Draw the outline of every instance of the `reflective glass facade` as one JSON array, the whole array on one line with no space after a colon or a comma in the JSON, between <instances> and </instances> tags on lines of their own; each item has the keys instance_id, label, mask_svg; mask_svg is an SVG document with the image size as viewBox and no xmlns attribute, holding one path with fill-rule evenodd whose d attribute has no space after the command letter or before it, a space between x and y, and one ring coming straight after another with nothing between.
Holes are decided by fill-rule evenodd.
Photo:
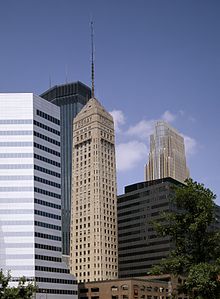
<instances>
[{"instance_id":1,"label":"reflective glass facade","mask_svg":"<svg viewBox=\"0 0 220 299\"><path fill-rule=\"evenodd\" d=\"M62 209L62 228L63 250L63 254L69 255L70 233L70 226L71 204L71 192L72 170L72 126L73 120L77 114L88 101L91 97L91 91L89 87L78 81L78 82L55 86L42 94L41 97L59 106L60 108L60 119L61 141L61 187Z\"/></svg>"},{"instance_id":2,"label":"reflective glass facade","mask_svg":"<svg viewBox=\"0 0 220 299\"><path fill-rule=\"evenodd\" d=\"M163 121L158 121L155 126L154 133L150 137L150 147L149 160L147 166L146 164L145 177L146 181L150 181L167 177L171 177L183 183L188 176L189 178L189 171L186 164L186 159L185 150L184 139L179 132L172 127L167 123Z\"/></svg>"}]
</instances>

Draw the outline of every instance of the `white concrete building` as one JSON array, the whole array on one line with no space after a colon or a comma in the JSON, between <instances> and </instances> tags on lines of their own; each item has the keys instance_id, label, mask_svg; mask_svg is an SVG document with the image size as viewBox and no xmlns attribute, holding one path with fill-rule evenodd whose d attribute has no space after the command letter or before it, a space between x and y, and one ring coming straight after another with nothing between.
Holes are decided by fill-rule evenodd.
<instances>
[{"instance_id":1,"label":"white concrete building","mask_svg":"<svg viewBox=\"0 0 220 299\"><path fill-rule=\"evenodd\" d=\"M60 114L59 107L31 93L5 93L0 95L0 266L4 271L10 270L14 281L23 276L35 280L39 288L35 299L77 299L77 286L75 278L70 274L66 264L62 262L61 233L61 192L60 137Z\"/></svg>"}]
</instances>

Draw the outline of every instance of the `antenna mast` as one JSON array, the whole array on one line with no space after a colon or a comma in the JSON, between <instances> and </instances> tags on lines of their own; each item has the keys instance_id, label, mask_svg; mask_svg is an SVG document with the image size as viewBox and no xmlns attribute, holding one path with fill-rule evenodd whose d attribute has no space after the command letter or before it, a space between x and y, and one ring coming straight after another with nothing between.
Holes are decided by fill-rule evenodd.
<instances>
[{"instance_id":1,"label":"antenna mast","mask_svg":"<svg viewBox=\"0 0 220 299\"><path fill-rule=\"evenodd\" d=\"M94 34L93 21L91 21L91 75L92 91L92 98L96 97L95 96L94 80Z\"/></svg>"},{"instance_id":2,"label":"antenna mast","mask_svg":"<svg viewBox=\"0 0 220 299\"><path fill-rule=\"evenodd\" d=\"M50 90L52 86L51 75L52 74L49 74L49 86Z\"/></svg>"}]
</instances>

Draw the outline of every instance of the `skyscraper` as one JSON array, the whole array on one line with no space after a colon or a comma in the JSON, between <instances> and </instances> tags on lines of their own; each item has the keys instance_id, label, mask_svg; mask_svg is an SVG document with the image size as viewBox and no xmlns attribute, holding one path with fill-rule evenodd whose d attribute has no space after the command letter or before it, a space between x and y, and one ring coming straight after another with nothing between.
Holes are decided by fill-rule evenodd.
<instances>
[{"instance_id":1,"label":"skyscraper","mask_svg":"<svg viewBox=\"0 0 220 299\"><path fill-rule=\"evenodd\" d=\"M174 204L173 199L176 188L182 188L183 184L172 178L168 177L161 179L136 183L125 187L125 193L117 197L118 215L118 265L119 263L118 274L119 278L137 277L146 276L151 267L159 263L162 259L167 257L174 248L175 244L169 236L162 236L156 232L154 224L155 222L163 224L165 220L163 214L169 212L180 213L184 212ZM220 206L215 205L213 221L209 228L212 231L220 231Z\"/></svg>"},{"instance_id":2,"label":"skyscraper","mask_svg":"<svg viewBox=\"0 0 220 299\"><path fill-rule=\"evenodd\" d=\"M155 230L153 223L162 219L161 213L169 211L173 211L174 208L171 202L171 199L173 195L173 187L182 184L171 178L164 178L162 179L136 183L125 187L125 193L119 196L117 201L118 211L118 234L119 278L146 276L152 266L159 263L162 258L166 258L172 248L172 244L168 236L158 236Z\"/></svg>"},{"instance_id":3,"label":"skyscraper","mask_svg":"<svg viewBox=\"0 0 220 299\"><path fill-rule=\"evenodd\" d=\"M145 168L145 177L146 181L150 181L167 177L171 177L183 183L188 176L189 178L189 171L186 165L186 158L185 153L184 138L179 134L177 130L172 127L164 121L158 121L155 125L154 133L150 137L150 147L149 160Z\"/></svg>"},{"instance_id":4,"label":"skyscraper","mask_svg":"<svg viewBox=\"0 0 220 299\"><path fill-rule=\"evenodd\" d=\"M70 269L80 282L113 279L117 278L117 222L116 199L116 178L114 125L112 116L103 108L96 98L91 98L84 108L77 115L74 120L73 137L73 169L72 186L73 190L72 195L71 239Z\"/></svg>"},{"instance_id":5,"label":"skyscraper","mask_svg":"<svg viewBox=\"0 0 220 299\"><path fill-rule=\"evenodd\" d=\"M41 97L48 101L53 103L60 107L60 114L61 146L61 185L62 219L62 239L63 243L62 248L63 254L69 255L70 237L70 227L71 205L71 193L72 171L72 135L73 119L91 97L91 91L89 87L78 81L77 82L55 86L42 94Z\"/></svg>"},{"instance_id":6,"label":"skyscraper","mask_svg":"<svg viewBox=\"0 0 220 299\"><path fill-rule=\"evenodd\" d=\"M14 282L21 276L25 276L29 279L35 280L39 288L35 299L58 299L77 298L77 289L76 280L70 275L66 265L62 261L61 218L61 196L60 141L60 112L58 107L31 93L0 94L0 269L10 270Z\"/></svg>"}]
</instances>

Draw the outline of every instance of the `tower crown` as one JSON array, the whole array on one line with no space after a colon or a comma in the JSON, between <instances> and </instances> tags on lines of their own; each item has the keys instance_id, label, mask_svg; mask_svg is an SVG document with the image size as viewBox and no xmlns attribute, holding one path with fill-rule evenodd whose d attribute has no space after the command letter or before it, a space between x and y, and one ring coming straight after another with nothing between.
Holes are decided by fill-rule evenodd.
<instances>
[{"instance_id":1,"label":"tower crown","mask_svg":"<svg viewBox=\"0 0 220 299\"><path fill-rule=\"evenodd\" d=\"M95 110L96 112L103 115L112 122L113 122L113 119L110 113L106 111L104 107L101 104L96 98L91 98L87 103L77 115L74 120L76 121L80 118L81 118L83 114L90 113L91 111L91 114L94 113Z\"/></svg>"}]
</instances>

